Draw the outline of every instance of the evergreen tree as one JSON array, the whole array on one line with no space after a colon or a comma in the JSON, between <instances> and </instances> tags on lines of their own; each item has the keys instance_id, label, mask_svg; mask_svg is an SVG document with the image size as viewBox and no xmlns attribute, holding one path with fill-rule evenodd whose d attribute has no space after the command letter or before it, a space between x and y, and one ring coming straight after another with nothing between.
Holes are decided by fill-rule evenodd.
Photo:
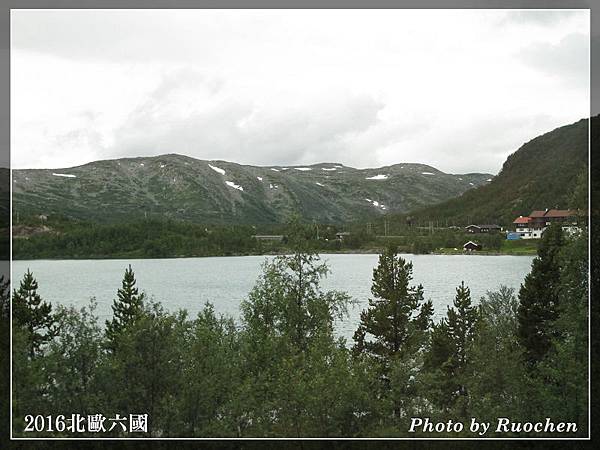
<instances>
[{"instance_id":1,"label":"evergreen tree","mask_svg":"<svg viewBox=\"0 0 600 450\"><path fill-rule=\"evenodd\" d=\"M125 271L122 286L117 292L117 298L113 302L112 308L113 312L113 319L106 322L106 334L113 351L116 347L116 341L123 330L134 323L142 315L144 299L145 297L144 293L139 293L136 283L135 275L130 265Z\"/></svg>"},{"instance_id":2,"label":"evergreen tree","mask_svg":"<svg viewBox=\"0 0 600 450\"><path fill-rule=\"evenodd\" d=\"M380 360L386 366L393 356L405 354L418 349L423 340L424 334L431 324L431 319L433 312L431 301L423 302L423 286L409 286L412 279L412 263L406 261L397 254L395 248L388 248L379 257L378 265L373 271L373 283L371 291L375 298L369 300L369 307L361 312L361 322L354 336L356 342L354 350L358 353L364 352ZM373 336L373 340L367 340L367 334Z\"/></svg>"},{"instance_id":3,"label":"evergreen tree","mask_svg":"<svg viewBox=\"0 0 600 450\"><path fill-rule=\"evenodd\" d=\"M479 308L472 305L470 290L463 282L456 288L456 294L452 307L448 307L447 317L434 327L430 345L425 361L426 367L434 372L433 383L437 391L436 397L441 407L445 410L457 408L456 412L466 418L469 399L466 384L470 375L470 352L479 318Z\"/></svg>"},{"instance_id":4,"label":"evergreen tree","mask_svg":"<svg viewBox=\"0 0 600 450\"><path fill-rule=\"evenodd\" d=\"M560 260L559 255L564 239L561 227L554 224L547 228L543 234L538 250L538 255L533 261L531 271L525 278L519 292L519 307L518 311L519 327L518 334L520 343L523 348L525 362L529 368L533 368L546 354L551 347L552 333L551 324L557 317L559 295L560 269Z\"/></svg>"},{"instance_id":5,"label":"evergreen tree","mask_svg":"<svg viewBox=\"0 0 600 450\"><path fill-rule=\"evenodd\" d=\"M475 328L479 315L478 308L472 304L469 288L465 286L463 281L460 286L456 288L456 296L453 303L454 307L448 307L447 316L448 332L454 343L454 349L455 353L453 356L456 361L456 366L464 368L467 364L467 355L469 347L473 340Z\"/></svg>"},{"instance_id":6,"label":"evergreen tree","mask_svg":"<svg viewBox=\"0 0 600 450\"><path fill-rule=\"evenodd\" d=\"M541 411L553 411L554 418L579 423L578 430L584 436L586 432L589 401L588 396L588 371L589 367L588 352L588 295L589 291L588 276L589 271L588 260L588 243L587 232L586 231L567 241L561 253L561 273L559 289L559 302L556 320L551 324L552 334L552 346L544 358L537 366L536 383Z\"/></svg>"},{"instance_id":7,"label":"evergreen tree","mask_svg":"<svg viewBox=\"0 0 600 450\"><path fill-rule=\"evenodd\" d=\"M19 289L15 289L13 295L13 318L16 325L24 328L27 332L27 336L29 351L29 356L33 357L40 352L41 346L50 341L56 335L55 320L52 314L52 308L51 304L44 301L38 293L38 284L32 273L28 269L22 281L20 283Z\"/></svg>"}]
</instances>

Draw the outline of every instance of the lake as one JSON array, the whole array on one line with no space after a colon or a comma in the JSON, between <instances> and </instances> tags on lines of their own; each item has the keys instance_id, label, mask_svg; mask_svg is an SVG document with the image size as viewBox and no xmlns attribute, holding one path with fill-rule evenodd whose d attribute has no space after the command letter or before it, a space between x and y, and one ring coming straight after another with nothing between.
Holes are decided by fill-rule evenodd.
<instances>
[{"instance_id":1,"label":"lake","mask_svg":"<svg viewBox=\"0 0 600 450\"><path fill-rule=\"evenodd\" d=\"M112 314L111 305L128 264L131 264L136 276L138 287L154 300L162 303L169 310L186 309L194 317L206 302L212 302L217 312L239 318L239 303L247 297L261 271L261 265L268 256L243 256L239 257L214 257L194 258L110 260L47 260L13 261L13 281L17 283L29 267L39 283L39 292L43 299L53 303L80 307L86 305L91 297L96 297L98 304L97 313L103 323ZM489 290L497 290L501 284L518 289L531 266L532 256L443 255L401 255L413 263L413 284L423 284L426 299L432 299L436 320L444 316L448 305L452 303L457 285L464 280L471 290L472 298L476 301ZM331 272L323 284L323 288L347 291L358 303L350 311L349 317L336 325L337 334L350 339L358 324L360 311L368 304L373 268L377 265L378 254L325 254L320 257L329 264Z\"/></svg>"}]
</instances>

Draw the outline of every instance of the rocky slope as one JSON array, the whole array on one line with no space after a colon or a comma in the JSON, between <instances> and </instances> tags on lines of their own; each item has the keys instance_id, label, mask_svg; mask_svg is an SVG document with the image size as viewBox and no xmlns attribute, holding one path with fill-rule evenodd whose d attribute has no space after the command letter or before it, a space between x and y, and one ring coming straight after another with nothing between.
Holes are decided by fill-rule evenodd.
<instances>
[{"instance_id":1,"label":"rocky slope","mask_svg":"<svg viewBox=\"0 0 600 450\"><path fill-rule=\"evenodd\" d=\"M493 175L475 173L458 175L445 173L426 165L408 163L370 169L357 169L334 163L287 167L278 166L264 167L244 165L223 161L205 161L175 154L159 156L98 161L76 167L61 169L14 170L12 178L13 194L13 215L17 212L22 215L58 215L101 222L115 222L139 219L144 217L181 219L202 223L280 223L295 215L320 222L337 223L367 219L390 213L401 213L456 197L469 189L489 183Z\"/></svg>"}]
</instances>

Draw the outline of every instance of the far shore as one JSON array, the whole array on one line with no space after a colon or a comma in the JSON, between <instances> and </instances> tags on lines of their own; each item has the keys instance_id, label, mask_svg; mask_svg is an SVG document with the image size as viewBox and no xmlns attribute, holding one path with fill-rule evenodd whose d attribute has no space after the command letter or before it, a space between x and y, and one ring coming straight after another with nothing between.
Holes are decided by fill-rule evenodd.
<instances>
[{"instance_id":1,"label":"far shore","mask_svg":"<svg viewBox=\"0 0 600 450\"><path fill-rule=\"evenodd\" d=\"M279 256L292 254L290 252L265 252L261 253L245 253L221 255L178 255L159 257L132 255L96 256L69 257L35 258L31 259L25 258L13 258L12 261L54 261L75 260L111 260L134 259L173 259L196 258L232 257L255 256ZM465 251L450 249L443 249L443 251L436 250L429 253L415 253L403 251L398 252L401 254L419 256L429 255L438 256L525 256L536 256L536 253L524 251L510 251L506 252L498 251ZM362 249L350 249L338 250L316 251L319 255L356 254L380 254L384 248L364 248Z\"/></svg>"}]
</instances>

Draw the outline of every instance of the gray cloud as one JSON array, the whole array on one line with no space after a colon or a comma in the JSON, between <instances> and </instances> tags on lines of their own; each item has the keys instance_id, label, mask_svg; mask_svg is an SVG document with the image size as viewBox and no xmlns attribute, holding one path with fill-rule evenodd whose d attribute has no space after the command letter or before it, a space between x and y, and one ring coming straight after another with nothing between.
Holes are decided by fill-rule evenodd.
<instances>
[{"instance_id":1,"label":"gray cloud","mask_svg":"<svg viewBox=\"0 0 600 450\"><path fill-rule=\"evenodd\" d=\"M587 113L588 85L586 13L574 11L309 11L145 11L39 11L13 11L13 50L15 58L15 152L15 167L56 167L79 164L95 159L180 153L203 159L222 159L250 164L307 164L326 160L359 167L371 167L402 162L425 162L447 172L498 171L505 157L526 141L553 128L579 119Z\"/></svg>"},{"instance_id":2,"label":"gray cloud","mask_svg":"<svg viewBox=\"0 0 600 450\"><path fill-rule=\"evenodd\" d=\"M217 96L222 82L209 79L192 71L185 70L165 77L150 96L134 110L127 120L115 133L115 146L107 150L111 156L132 155L154 155L173 152L206 159L227 159L242 163L265 164L300 164L325 159L346 161L360 155L364 148L355 148L356 155L349 153L348 139L366 132L378 123L377 113L386 105L368 96L342 96L324 99L307 107L290 106L284 109L260 110L251 102L231 98L217 101L208 109L174 119L169 113L173 99L179 91L206 90L209 98Z\"/></svg>"},{"instance_id":3,"label":"gray cloud","mask_svg":"<svg viewBox=\"0 0 600 450\"><path fill-rule=\"evenodd\" d=\"M540 42L530 45L519 52L518 56L524 63L546 74L559 78L563 78L566 82L585 83L587 84L589 76L589 36L581 33L573 33L568 35L555 44L544 42Z\"/></svg>"}]
</instances>

